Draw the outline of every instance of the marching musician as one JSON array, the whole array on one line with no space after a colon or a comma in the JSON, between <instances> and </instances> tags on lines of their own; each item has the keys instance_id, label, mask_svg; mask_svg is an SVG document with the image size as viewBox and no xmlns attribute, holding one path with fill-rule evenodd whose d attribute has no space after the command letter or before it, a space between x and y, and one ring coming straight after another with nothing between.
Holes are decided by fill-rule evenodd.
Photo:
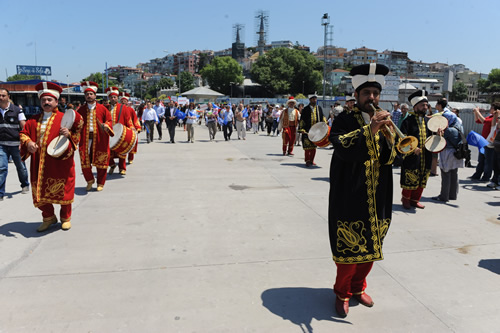
<instances>
[{"instance_id":1,"label":"marching musician","mask_svg":"<svg viewBox=\"0 0 500 333\"><path fill-rule=\"evenodd\" d=\"M71 228L72 203L74 199L75 181L75 175L74 152L77 148L83 123L82 117L74 111L75 118L71 128L62 128L61 124L64 114L58 110L58 100L63 89L53 82L41 82L34 87L38 92L43 113L39 116L28 120L20 133L21 149L21 154L24 160L31 156L30 171L31 176L33 205L42 211L43 223L38 227L37 232L45 231L53 224L58 223L53 204L61 204L60 217L63 231ZM47 147L52 140L56 139L61 135L65 137L70 141L66 153L60 157L54 157L48 154Z\"/></svg>"},{"instance_id":2,"label":"marching musician","mask_svg":"<svg viewBox=\"0 0 500 333\"><path fill-rule=\"evenodd\" d=\"M108 109L104 106L96 102L98 84L90 81L80 83L83 89L86 102L78 110L84 121L84 128L81 136L79 149L82 172L87 183L86 190L90 191L95 181L92 171L92 166L95 166L97 170L97 191L102 191L107 177L107 171L110 153L109 142L109 137L114 136L111 119L111 115Z\"/></svg>"},{"instance_id":3,"label":"marching musician","mask_svg":"<svg viewBox=\"0 0 500 333\"><path fill-rule=\"evenodd\" d=\"M298 111L295 107L297 104L296 100L291 96L286 103L287 108L282 112L279 123L278 128L279 132L282 130L282 147L283 155L294 156L293 151L296 133L296 129L299 122L299 118L300 116Z\"/></svg>"},{"instance_id":4,"label":"marching musician","mask_svg":"<svg viewBox=\"0 0 500 333\"><path fill-rule=\"evenodd\" d=\"M131 114L126 102L123 104L118 103L119 95L120 93L118 87L108 87L105 91L108 96L109 103L109 110L111 115L112 125L113 126L118 123L119 123L126 127L130 128L135 129ZM119 171L120 175L126 175L126 160L127 154L119 155L113 151L110 151L109 166L109 174L112 175L116 167L115 158L119 158Z\"/></svg>"},{"instance_id":5,"label":"marching musician","mask_svg":"<svg viewBox=\"0 0 500 333\"><path fill-rule=\"evenodd\" d=\"M346 101L344 107L344 112L348 113L352 111L354 106L356 102L356 98L352 95L348 95L347 97L346 95Z\"/></svg>"},{"instance_id":6,"label":"marching musician","mask_svg":"<svg viewBox=\"0 0 500 333\"><path fill-rule=\"evenodd\" d=\"M404 156L401 169L401 174L400 183L402 190L402 204L405 209L410 209L414 207L422 209L426 207L420 201L423 191L426 186L431 171L432 153L425 149L425 142L430 133L427 129L425 118L428 108L428 92L424 90L418 90L409 96L408 100L412 104L414 113L407 116L401 124L401 132L407 135L415 136L418 140L418 147L411 153Z\"/></svg>"},{"instance_id":7,"label":"marching musician","mask_svg":"<svg viewBox=\"0 0 500 333\"><path fill-rule=\"evenodd\" d=\"M314 160L315 155L317 146L309 140L309 138L307 134L313 125L319 122L326 122L321 106L317 105L317 95L315 94L309 97L309 104L303 109L301 114L299 126L299 130L302 134L302 139L306 166L309 167L315 165Z\"/></svg>"},{"instance_id":8,"label":"marching musician","mask_svg":"<svg viewBox=\"0 0 500 333\"><path fill-rule=\"evenodd\" d=\"M131 105L129 101L130 97L130 94L125 92L120 92L119 96L121 104L128 106L130 115L134 126L138 134L139 133L141 132L142 128L141 124L135 110L134 109ZM128 163L131 164L133 163L134 157L138 150L138 141L137 141L134 147L128 155Z\"/></svg>"},{"instance_id":9,"label":"marching musician","mask_svg":"<svg viewBox=\"0 0 500 333\"><path fill-rule=\"evenodd\" d=\"M373 300L365 291L367 285L366 279L375 261L383 259L382 245L391 222L393 185L392 178L392 163L396 154L394 144L390 145L380 129L384 126L392 126L387 111L374 112L372 105L378 105L381 91L385 84L385 76L390 70L384 65L372 63L354 67L350 72L357 102L350 113L342 112L333 122L329 138L334 147L330 170L329 225L329 233L332 255L337 267L337 273L334 289L336 296L335 308L340 317L347 316L349 309L349 300L352 296L360 303L368 307L373 307Z\"/></svg>"}]
</instances>

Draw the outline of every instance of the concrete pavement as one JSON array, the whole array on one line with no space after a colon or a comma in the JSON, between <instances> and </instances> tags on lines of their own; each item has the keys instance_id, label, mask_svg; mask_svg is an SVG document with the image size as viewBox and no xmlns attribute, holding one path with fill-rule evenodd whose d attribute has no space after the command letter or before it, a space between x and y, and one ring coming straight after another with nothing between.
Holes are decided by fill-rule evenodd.
<instances>
[{"instance_id":1,"label":"concrete pavement","mask_svg":"<svg viewBox=\"0 0 500 333\"><path fill-rule=\"evenodd\" d=\"M467 181L474 169L459 169L460 193L457 201L446 204L435 203L429 198L439 193L440 177L432 177L424 194L425 210L405 211L400 204L399 170L394 170L394 206L393 221L384 245L385 260L376 263L368 279L368 292L376 303L372 309L352 302L348 318L340 319L334 311L332 286L335 276L335 267L330 255L327 227L329 168L332 150L319 149L316 156L317 168L304 168L302 147L295 147L295 157L281 156L281 138L247 133L247 140L224 141L222 133L217 133L217 142L209 142L207 128L202 126L195 129L195 144L186 143L187 134L178 127L175 144L167 143L168 132L164 129L164 140L146 144L144 132L140 134L139 153L125 176L109 176L104 191L87 193L79 162L76 157L77 184L71 231L61 231L60 224L44 234L35 232L42 216L32 205L31 196L21 194L14 165L10 163L6 198L0 205L0 332L380 332L497 332L500 325L500 246L499 191L488 190L484 184Z\"/></svg>"}]
</instances>

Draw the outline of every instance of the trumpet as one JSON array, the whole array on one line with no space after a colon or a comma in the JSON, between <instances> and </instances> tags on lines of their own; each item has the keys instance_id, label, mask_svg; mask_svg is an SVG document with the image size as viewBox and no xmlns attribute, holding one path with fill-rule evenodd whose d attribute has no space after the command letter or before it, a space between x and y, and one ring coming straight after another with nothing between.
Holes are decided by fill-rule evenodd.
<instances>
[{"instance_id":1,"label":"trumpet","mask_svg":"<svg viewBox=\"0 0 500 333\"><path fill-rule=\"evenodd\" d=\"M396 137L396 134L401 139L397 142L396 147L399 152L403 154L408 154L413 152L418 146L418 139L413 136L407 136L403 134L400 130L389 117L389 119L391 122L393 130L386 124L382 130L387 140L393 145ZM373 109L375 113L379 110L372 104L370 104Z\"/></svg>"}]
</instances>

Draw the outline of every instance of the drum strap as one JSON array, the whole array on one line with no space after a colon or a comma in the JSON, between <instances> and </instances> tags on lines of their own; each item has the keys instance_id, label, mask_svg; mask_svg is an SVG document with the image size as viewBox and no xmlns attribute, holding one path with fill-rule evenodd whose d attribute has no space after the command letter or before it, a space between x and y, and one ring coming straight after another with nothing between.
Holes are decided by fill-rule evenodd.
<instances>
[{"instance_id":1,"label":"drum strap","mask_svg":"<svg viewBox=\"0 0 500 333\"><path fill-rule=\"evenodd\" d=\"M117 118L117 123L119 123L121 116L123 105L122 103L119 111L118 120Z\"/></svg>"}]
</instances>

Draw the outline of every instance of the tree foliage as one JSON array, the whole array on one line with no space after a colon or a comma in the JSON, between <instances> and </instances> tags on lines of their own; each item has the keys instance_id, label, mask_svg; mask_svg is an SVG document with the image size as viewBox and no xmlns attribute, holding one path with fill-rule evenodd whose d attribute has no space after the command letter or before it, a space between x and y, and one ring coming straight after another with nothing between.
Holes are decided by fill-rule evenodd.
<instances>
[{"instance_id":1,"label":"tree foliage","mask_svg":"<svg viewBox=\"0 0 500 333\"><path fill-rule=\"evenodd\" d=\"M487 93L499 93L500 91L500 69L496 68L498 69L492 69L490 73L489 74L487 79L482 79L478 80L478 88L480 92Z\"/></svg>"},{"instance_id":2,"label":"tree foliage","mask_svg":"<svg viewBox=\"0 0 500 333\"><path fill-rule=\"evenodd\" d=\"M168 89L174 86L174 82L172 79L168 78L161 78L157 84L158 90L164 89Z\"/></svg>"},{"instance_id":3,"label":"tree foliage","mask_svg":"<svg viewBox=\"0 0 500 333\"><path fill-rule=\"evenodd\" d=\"M229 95L231 90L231 82L241 84L244 78L242 68L235 59L228 56L226 57L216 57L211 64L207 65L200 73L203 79L207 81L211 88L224 94Z\"/></svg>"},{"instance_id":4,"label":"tree foliage","mask_svg":"<svg viewBox=\"0 0 500 333\"><path fill-rule=\"evenodd\" d=\"M468 96L468 89L464 83L462 82L458 82L453 85L453 90L450 94L450 99L451 101L462 102L466 100Z\"/></svg>"},{"instance_id":5,"label":"tree foliage","mask_svg":"<svg viewBox=\"0 0 500 333\"><path fill-rule=\"evenodd\" d=\"M177 77L176 82L176 83L179 88L179 78L180 80L180 93L187 91L188 91L194 88L194 78L192 74L189 72L185 71L180 73L180 76Z\"/></svg>"},{"instance_id":6,"label":"tree foliage","mask_svg":"<svg viewBox=\"0 0 500 333\"><path fill-rule=\"evenodd\" d=\"M28 75L20 74L17 74L10 76L5 80L9 82L16 81L26 80L41 79L40 75Z\"/></svg>"},{"instance_id":7,"label":"tree foliage","mask_svg":"<svg viewBox=\"0 0 500 333\"><path fill-rule=\"evenodd\" d=\"M318 88L322 86L322 63L309 53L301 50L284 48L276 48L261 56L253 66L251 70L252 78L274 94L295 94L303 91L306 94L314 93Z\"/></svg>"},{"instance_id":8,"label":"tree foliage","mask_svg":"<svg viewBox=\"0 0 500 333\"><path fill-rule=\"evenodd\" d=\"M104 93L104 92L106 88L106 78L102 73L98 72L97 73L93 73L86 77L86 78L82 79L82 81L91 81L96 83L100 86L99 87L97 92L100 93ZM110 80L112 79L108 80L108 87L114 86L118 86L118 82L115 80Z\"/></svg>"}]
</instances>

